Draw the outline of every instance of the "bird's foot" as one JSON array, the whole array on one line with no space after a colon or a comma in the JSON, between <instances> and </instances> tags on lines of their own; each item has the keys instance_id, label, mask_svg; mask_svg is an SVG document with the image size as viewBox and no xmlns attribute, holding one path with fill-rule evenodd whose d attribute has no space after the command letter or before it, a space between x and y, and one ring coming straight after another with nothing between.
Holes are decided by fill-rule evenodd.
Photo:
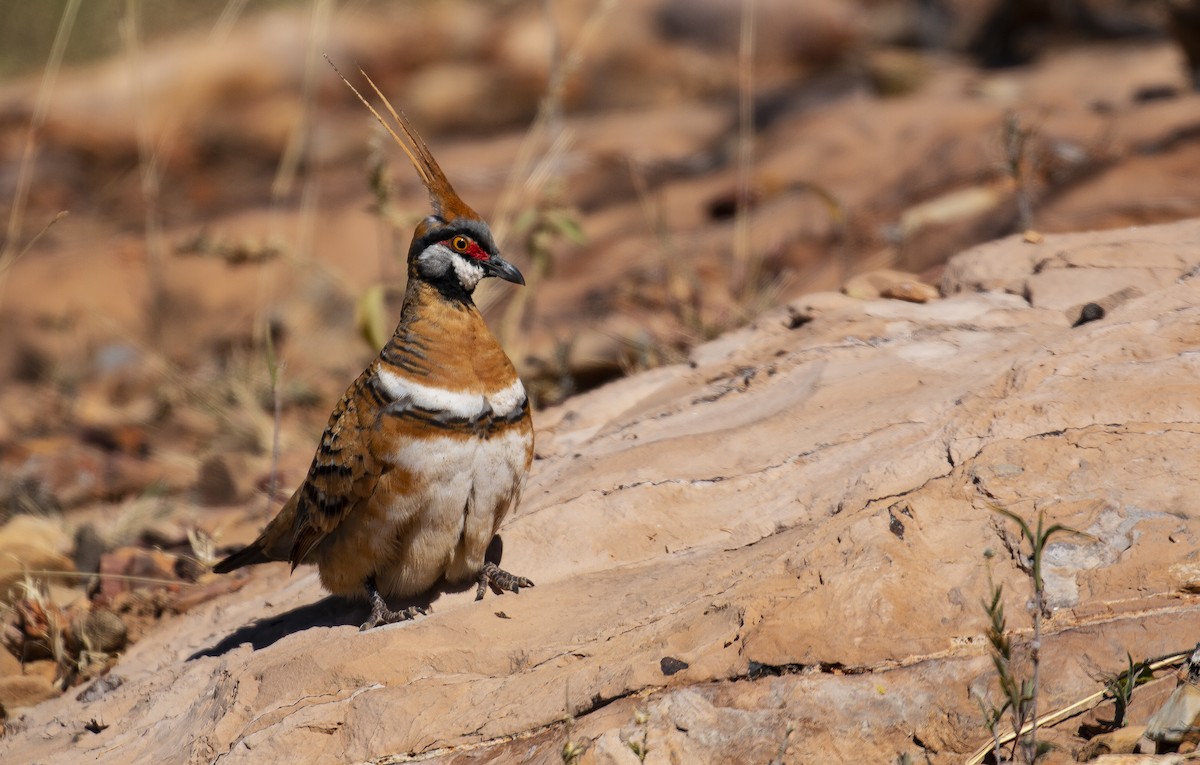
<instances>
[{"instance_id":1,"label":"bird's foot","mask_svg":"<svg viewBox=\"0 0 1200 765\"><path fill-rule=\"evenodd\" d=\"M478 585L475 600L482 600L486 591L490 587L497 596L505 591L519 593L522 587L533 587L534 583L528 578L514 575L499 568L495 563L487 562L483 567L477 579Z\"/></svg>"},{"instance_id":2,"label":"bird's foot","mask_svg":"<svg viewBox=\"0 0 1200 765\"><path fill-rule=\"evenodd\" d=\"M373 578L367 581L365 585L372 604L372 612L368 619L360 627L360 631L365 631L381 625L391 624L414 619L417 615L426 615L430 614L430 609L419 606L410 606L397 611L389 608L376 587Z\"/></svg>"},{"instance_id":3,"label":"bird's foot","mask_svg":"<svg viewBox=\"0 0 1200 765\"><path fill-rule=\"evenodd\" d=\"M425 615L429 613L428 609L415 606L411 606L398 611L389 609L386 605L374 604L371 615L360 627L360 631L365 631L381 625L391 624L414 619L417 615Z\"/></svg>"}]
</instances>

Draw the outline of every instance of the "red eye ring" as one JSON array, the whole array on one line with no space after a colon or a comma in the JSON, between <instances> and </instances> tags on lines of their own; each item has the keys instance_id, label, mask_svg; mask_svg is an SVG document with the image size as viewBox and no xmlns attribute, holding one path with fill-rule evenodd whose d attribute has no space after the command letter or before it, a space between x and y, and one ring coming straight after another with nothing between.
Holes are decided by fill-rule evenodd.
<instances>
[{"instance_id":1,"label":"red eye ring","mask_svg":"<svg viewBox=\"0 0 1200 765\"><path fill-rule=\"evenodd\" d=\"M465 252L469 249L470 241L466 236L458 235L451 239L451 245L454 250L458 252Z\"/></svg>"}]
</instances>

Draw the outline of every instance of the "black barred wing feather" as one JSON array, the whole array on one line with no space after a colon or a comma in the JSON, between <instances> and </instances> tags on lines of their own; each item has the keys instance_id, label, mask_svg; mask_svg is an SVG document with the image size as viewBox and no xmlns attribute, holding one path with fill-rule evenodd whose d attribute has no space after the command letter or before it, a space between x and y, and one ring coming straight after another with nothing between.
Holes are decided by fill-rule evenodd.
<instances>
[{"instance_id":1,"label":"black barred wing feather","mask_svg":"<svg viewBox=\"0 0 1200 765\"><path fill-rule=\"evenodd\" d=\"M333 410L304 483L299 490L294 540L289 557L293 567L306 560L316 546L352 512L371 497L381 476L389 466L377 458L378 450L373 447L380 411L387 403L378 391L370 367L353 383Z\"/></svg>"}]
</instances>

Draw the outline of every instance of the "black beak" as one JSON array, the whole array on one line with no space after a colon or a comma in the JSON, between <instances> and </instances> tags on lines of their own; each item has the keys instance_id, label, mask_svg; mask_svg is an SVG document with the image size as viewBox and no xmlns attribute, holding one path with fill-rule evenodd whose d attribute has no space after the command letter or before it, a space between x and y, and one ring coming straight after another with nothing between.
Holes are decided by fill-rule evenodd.
<instances>
[{"instance_id":1,"label":"black beak","mask_svg":"<svg viewBox=\"0 0 1200 765\"><path fill-rule=\"evenodd\" d=\"M504 280L520 285L525 285L525 279L519 270L511 264L498 256L491 256L488 260L484 261L480 264L487 275L498 277Z\"/></svg>"}]
</instances>

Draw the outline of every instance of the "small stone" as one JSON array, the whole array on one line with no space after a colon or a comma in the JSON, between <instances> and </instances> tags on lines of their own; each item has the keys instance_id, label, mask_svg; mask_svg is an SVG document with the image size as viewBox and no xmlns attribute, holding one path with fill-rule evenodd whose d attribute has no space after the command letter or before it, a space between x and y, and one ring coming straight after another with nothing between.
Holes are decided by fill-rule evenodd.
<instances>
[{"instance_id":1,"label":"small stone","mask_svg":"<svg viewBox=\"0 0 1200 765\"><path fill-rule=\"evenodd\" d=\"M111 654L119 652L126 646L128 638L128 630L123 620L111 610L99 608L78 616L72 621L70 638L79 649L96 653Z\"/></svg>"},{"instance_id":2,"label":"small stone","mask_svg":"<svg viewBox=\"0 0 1200 765\"><path fill-rule=\"evenodd\" d=\"M85 704L99 699L106 695L113 690L120 687L125 682L119 677L113 674L109 674L101 677L90 684L82 691L76 695L76 700Z\"/></svg>"},{"instance_id":3,"label":"small stone","mask_svg":"<svg viewBox=\"0 0 1200 765\"><path fill-rule=\"evenodd\" d=\"M1105 754L1131 754L1137 751L1138 742L1145 730L1145 726L1129 726L1095 736L1089 742L1080 755L1080 760L1090 760Z\"/></svg>"},{"instance_id":4,"label":"small stone","mask_svg":"<svg viewBox=\"0 0 1200 765\"><path fill-rule=\"evenodd\" d=\"M84 729L94 734L99 734L110 726L101 722L94 718L92 718L84 725Z\"/></svg>"},{"instance_id":5,"label":"small stone","mask_svg":"<svg viewBox=\"0 0 1200 765\"><path fill-rule=\"evenodd\" d=\"M880 296L884 298L902 300L915 303L925 303L936 299L940 296L938 291L935 287L916 281L906 281L891 285L881 291Z\"/></svg>"},{"instance_id":6,"label":"small stone","mask_svg":"<svg viewBox=\"0 0 1200 765\"><path fill-rule=\"evenodd\" d=\"M85 444L96 447L106 452L119 452L139 459L149 456L149 438L146 429L139 425L126 423L111 425L87 425L80 430L80 440Z\"/></svg>"},{"instance_id":7,"label":"small stone","mask_svg":"<svg viewBox=\"0 0 1200 765\"><path fill-rule=\"evenodd\" d=\"M793 306L787 306L788 315L783 324L789 329L797 329L813 321L815 317L810 313L804 312Z\"/></svg>"},{"instance_id":8,"label":"small stone","mask_svg":"<svg viewBox=\"0 0 1200 765\"><path fill-rule=\"evenodd\" d=\"M929 78L931 72L925 55L916 50L894 49L882 49L869 54L866 64L867 73L876 91L885 98L906 95L920 89Z\"/></svg>"},{"instance_id":9,"label":"small stone","mask_svg":"<svg viewBox=\"0 0 1200 765\"><path fill-rule=\"evenodd\" d=\"M91 523L85 523L76 530L74 537L75 544L73 558L77 571L84 573L98 573L101 557L105 551L106 545L103 539Z\"/></svg>"},{"instance_id":10,"label":"small stone","mask_svg":"<svg viewBox=\"0 0 1200 765\"><path fill-rule=\"evenodd\" d=\"M844 283L842 290L848 296L864 300L882 298L898 299L913 302L922 303L938 298L940 294L934 286L922 283L917 275L890 269L879 269L853 276Z\"/></svg>"},{"instance_id":11,"label":"small stone","mask_svg":"<svg viewBox=\"0 0 1200 765\"><path fill-rule=\"evenodd\" d=\"M176 582L176 556L157 550L148 550L136 547L124 547L102 555L100 566L101 583L100 592L110 599L119 593L141 588Z\"/></svg>"},{"instance_id":12,"label":"small stone","mask_svg":"<svg viewBox=\"0 0 1200 765\"><path fill-rule=\"evenodd\" d=\"M1094 302L1088 302L1080 310L1078 317L1072 325L1073 328L1078 327L1084 324L1104 318L1105 314L1105 308Z\"/></svg>"},{"instance_id":13,"label":"small stone","mask_svg":"<svg viewBox=\"0 0 1200 765\"><path fill-rule=\"evenodd\" d=\"M61 505L48 485L36 475L27 474L9 478L0 483L0 524L6 523L11 517L21 514L29 514L46 517L59 517L62 513Z\"/></svg>"},{"instance_id":14,"label":"small stone","mask_svg":"<svg viewBox=\"0 0 1200 765\"><path fill-rule=\"evenodd\" d=\"M249 580L240 577L218 576L209 580L181 590L178 594L174 595L165 606L175 613L185 613L192 608L213 599L241 589Z\"/></svg>"},{"instance_id":15,"label":"small stone","mask_svg":"<svg viewBox=\"0 0 1200 765\"><path fill-rule=\"evenodd\" d=\"M1200 593L1200 562L1182 562L1172 565L1168 570L1177 590L1189 593Z\"/></svg>"},{"instance_id":16,"label":"small stone","mask_svg":"<svg viewBox=\"0 0 1200 765\"><path fill-rule=\"evenodd\" d=\"M228 505L236 502L238 494L236 485L230 469L221 455L211 455L201 463L195 485L196 499L201 505L210 506Z\"/></svg>"}]
</instances>

